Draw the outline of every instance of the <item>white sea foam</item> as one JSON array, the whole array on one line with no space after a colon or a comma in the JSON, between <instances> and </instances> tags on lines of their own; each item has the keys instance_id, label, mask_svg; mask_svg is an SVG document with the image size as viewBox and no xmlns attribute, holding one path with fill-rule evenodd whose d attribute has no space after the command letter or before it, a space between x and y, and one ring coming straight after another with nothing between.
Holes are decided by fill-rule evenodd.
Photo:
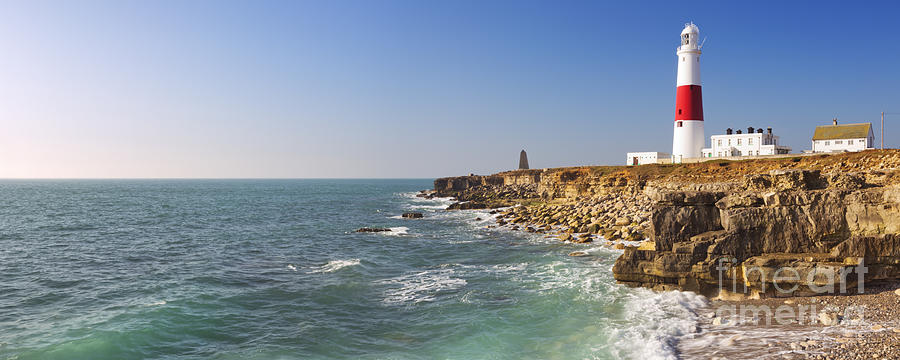
<instances>
[{"instance_id":1,"label":"white sea foam","mask_svg":"<svg viewBox=\"0 0 900 360\"><path fill-rule=\"evenodd\" d=\"M404 227L400 226L402 227L393 227L389 228L390 230L391 231L384 232L380 232L380 234L382 234L390 236L398 236L409 235L408 230L409 232L409 227Z\"/></svg>"},{"instance_id":2,"label":"white sea foam","mask_svg":"<svg viewBox=\"0 0 900 360\"><path fill-rule=\"evenodd\" d=\"M410 210L411 209L417 209L436 210L444 210L449 205L441 204L434 204L432 205L409 205Z\"/></svg>"},{"instance_id":3,"label":"white sea foam","mask_svg":"<svg viewBox=\"0 0 900 360\"><path fill-rule=\"evenodd\" d=\"M632 289L627 296L627 304L625 308L624 319L627 326L613 329L610 337L613 342L613 348L617 355L624 358L659 359L677 359L676 343L680 337L698 332L698 319L697 310L708 305L706 298L691 292L672 291L664 292L655 292L645 289Z\"/></svg>"},{"instance_id":4,"label":"white sea foam","mask_svg":"<svg viewBox=\"0 0 900 360\"><path fill-rule=\"evenodd\" d=\"M297 269L294 265L290 264L288 264L287 267L288 269L293 271L297 271Z\"/></svg>"},{"instance_id":5,"label":"white sea foam","mask_svg":"<svg viewBox=\"0 0 900 360\"><path fill-rule=\"evenodd\" d=\"M406 206L411 209L443 210L454 202L450 197L436 197L429 199L417 196L418 192L409 192L407 193L402 193L399 195L409 198L412 202Z\"/></svg>"},{"instance_id":6,"label":"white sea foam","mask_svg":"<svg viewBox=\"0 0 900 360\"><path fill-rule=\"evenodd\" d=\"M467 284L466 280L454 277L455 273L453 269L433 269L400 276L394 278L377 281L376 284L390 286L385 292L383 302L387 304L411 304L434 301L441 292L459 289Z\"/></svg>"},{"instance_id":7,"label":"white sea foam","mask_svg":"<svg viewBox=\"0 0 900 360\"><path fill-rule=\"evenodd\" d=\"M587 301L602 306L623 310L608 313L615 321L606 321L596 330L603 333L604 340L591 349L605 358L611 354L613 358L626 359L677 359L676 343L682 336L695 333L698 328L698 309L704 308L708 302L706 298L691 292L654 292L643 288L633 289L616 285L610 271L600 266L574 266L567 260L532 266L520 279L525 287L544 293L576 290L574 301ZM585 250L599 255L603 253L614 254L613 250L603 247L593 247Z\"/></svg>"},{"instance_id":8,"label":"white sea foam","mask_svg":"<svg viewBox=\"0 0 900 360\"><path fill-rule=\"evenodd\" d=\"M151 302L153 303L146 304L146 306L158 306L167 304L168 303L164 300L160 300L162 301Z\"/></svg>"},{"instance_id":9,"label":"white sea foam","mask_svg":"<svg viewBox=\"0 0 900 360\"><path fill-rule=\"evenodd\" d=\"M350 266L360 265L360 259L350 259L348 260L336 260L330 261L326 264L312 269L308 273L325 273L334 272L343 268Z\"/></svg>"}]
</instances>

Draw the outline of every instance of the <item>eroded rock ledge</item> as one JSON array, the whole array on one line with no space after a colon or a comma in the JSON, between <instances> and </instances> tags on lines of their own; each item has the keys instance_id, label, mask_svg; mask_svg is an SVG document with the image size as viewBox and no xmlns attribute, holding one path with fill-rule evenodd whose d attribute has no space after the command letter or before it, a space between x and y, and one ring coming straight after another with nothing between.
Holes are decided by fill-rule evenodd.
<instances>
[{"instance_id":1,"label":"eroded rock ledge","mask_svg":"<svg viewBox=\"0 0 900 360\"><path fill-rule=\"evenodd\" d=\"M518 205L497 215L499 225L521 230L547 233L564 241L581 242L593 238L638 240L648 235L650 239L638 247L628 247L613 268L615 278L626 284L661 289L677 288L693 290L712 296L729 294L733 287L720 292L719 282L730 284L744 296L780 296L773 284L777 269L790 267L798 272L797 288L789 295L815 294L805 279L813 273L813 287L833 282L823 274L853 269L860 262L868 267L865 282L900 278L900 150L872 150L855 153L737 161L715 161L679 165L607 166L520 170L482 176L476 175L436 179L433 196L456 197L455 209L479 209ZM857 278L852 272L846 285L851 289ZM793 286L782 281L781 288Z\"/></svg>"},{"instance_id":2,"label":"eroded rock ledge","mask_svg":"<svg viewBox=\"0 0 900 360\"><path fill-rule=\"evenodd\" d=\"M814 294L822 292L821 287L836 283L844 271L848 292L855 290L859 263L866 265L865 282L900 278L900 187L894 178L895 171L873 171L823 174L820 170L776 170L766 174L749 175L737 182L710 184L700 188L686 190L677 186L648 186L643 190L653 201L649 246L627 248L613 268L615 279L626 284L662 289L676 288L695 291L708 296L730 296L736 290L741 296L762 297ZM777 275L779 288L774 287Z\"/></svg>"}]
</instances>

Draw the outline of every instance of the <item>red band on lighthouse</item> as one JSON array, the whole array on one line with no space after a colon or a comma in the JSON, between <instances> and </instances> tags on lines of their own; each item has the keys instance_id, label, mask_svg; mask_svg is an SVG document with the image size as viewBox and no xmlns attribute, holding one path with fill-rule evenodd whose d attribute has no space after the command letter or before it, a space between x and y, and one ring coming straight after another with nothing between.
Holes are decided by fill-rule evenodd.
<instances>
[{"instance_id":1,"label":"red band on lighthouse","mask_svg":"<svg viewBox=\"0 0 900 360\"><path fill-rule=\"evenodd\" d=\"M675 120L703 120L702 97L701 86L697 85L684 85L682 86L678 86L676 92L676 113Z\"/></svg>"}]
</instances>

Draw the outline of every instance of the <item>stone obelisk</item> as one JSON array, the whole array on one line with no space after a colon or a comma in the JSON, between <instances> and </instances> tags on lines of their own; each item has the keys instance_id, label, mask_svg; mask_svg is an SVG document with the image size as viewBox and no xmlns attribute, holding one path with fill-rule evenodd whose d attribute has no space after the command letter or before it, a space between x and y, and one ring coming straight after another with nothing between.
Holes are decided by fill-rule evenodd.
<instances>
[{"instance_id":1,"label":"stone obelisk","mask_svg":"<svg viewBox=\"0 0 900 360\"><path fill-rule=\"evenodd\" d=\"M518 169L529 169L529 167L527 155L525 150L522 150L520 153L519 165Z\"/></svg>"}]
</instances>

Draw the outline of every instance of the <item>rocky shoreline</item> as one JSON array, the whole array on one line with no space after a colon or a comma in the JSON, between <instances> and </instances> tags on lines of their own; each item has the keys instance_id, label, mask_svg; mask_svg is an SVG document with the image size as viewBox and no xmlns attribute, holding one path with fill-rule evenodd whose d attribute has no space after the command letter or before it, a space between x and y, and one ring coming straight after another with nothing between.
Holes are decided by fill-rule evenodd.
<instances>
[{"instance_id":1,"label":"rocky shoreline","mask_svg":"<svg viewBox=\"0 0 900 360\"><path fill-rule=\"evenodd\" d=\"M514 171L484 176L475 175L437 179L433 191L425 196L454 197L457 201L449 209L479 209L509 207L495 212L498 226L538 233L572 243L599 242L625 250L613 267L613 275L619 283L661 290L689 290L705 295L718 303L748 304L789 301L800 304L824 297L834 297L833 302L869 302L871 309L889 305L898 307L891 291L850 295L862 280L871 290L894 286L900 278L900 150L873 150L864 152L777 159L705 162L700 164L588 167ZM853 354L896 354L898 313L891 312L876 325L890 332L879 331L846 340L835 348L833 339L800 342L765 344L784 353L825 358L855 358ZM820 291L824 286L843 284L842 291ZM836 315L818 324L835 325ZM875 338L885 340L884 345L871 346ZM732 288L724 284L741 284Z\"/></svg>"},{"instance_id":2,"label":"rocky shoreline","mask_svg":"<svg viewBox=\"0 0 900 360\"><path fill-rule=\"evenodd\" d=\"M685 358L705 358L718 359L741 358L808 359L894 359L900 352L900 283L869 286L862 295L799 297L713 301L701 318L699 336L683 341L680 345L680 355ZM743 306L758 311L762 309L779 309L787 315L780 321L772 321L767 323L765 319L735 319L723 320L716 313L726 313ZM798 316L801 310L809 314Z\"/></svg>"}]
</instances>

